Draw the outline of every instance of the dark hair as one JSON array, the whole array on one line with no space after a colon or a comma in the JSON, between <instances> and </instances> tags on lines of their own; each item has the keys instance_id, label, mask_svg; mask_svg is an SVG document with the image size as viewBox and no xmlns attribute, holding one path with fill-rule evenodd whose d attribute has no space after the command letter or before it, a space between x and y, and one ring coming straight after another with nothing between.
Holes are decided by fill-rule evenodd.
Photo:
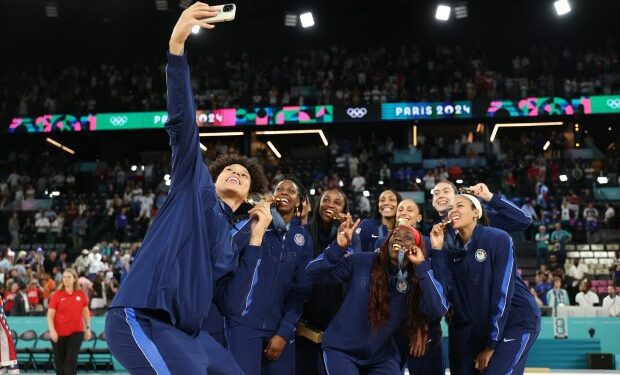
<instances>
[{"instance_id":1,"label":"dark hair","mask_svg":"<svg viewBox=\"0 0 620 375\"><path fill-rule=\"evenodd\" d=\"M402 196L395 190L391 189L387 189L383 191L382 191L378 198L380 201L380 195L388 191L393 193L396 197L397 203L396 202L397 206L402 200ZM380 211L377 206L378 206L378 202L375 208L375 218L379 219L382 218Z\"/></svg>"},{"instance_id":2,"label":"dark hair","mask_svg":"<svg viewBox=\"0 0 620 375\"><path fill-rule=\"evenodd\" d=\"M381 246L379 254L373 262L371 273L370 290L368 307L369 323L372 330L376 330L389 321L390 317L390 298L389 281L386 272L390 260L389 251L389 236ZM419 331L422 337L426 342L429 332L429 318L421 311L420 306L422 291L415 268L410 264L408 267L408 278L410 289L407 301L407 314L409 345L410 349L415 342ZM420 240L419 246L425 255L427 255L421 233L418 230Z\"/></svg>"},{"instance_id":3,"label":"dark hair","mask_svg":"<svg viewBox=\"0 0 620 375\"><path fill-rule=\"evenodd\" d=\"M321 225L320 208L323 197L329 192L337 192L342 196L343 200L343 211L344 213L348 212L349 205L347 196L344 191L338 188L331 188L322 193L316 206L313 210L312 222L310 226L310 233L313 243L314 250L315 256L319 254L324 248L320 242L319 233L319 226Z\"/></svg>"},{"instance_id":4,"label":"dark hair","mask_svg":"<svg viewBox=\"0 0 620 375\"><path fill-rule=\"evenodd\" d=\"M209 164L209 168L213 181L215 182L222 171L227 167L234 164L238 164L241 165L249 171L251 181L250 192L263 193L268 190L268 182L263 170L262 166L244 156L220 155L217 159Z\"/></svg>"},{"instance_id":5,"label":"dark hair","mask_svg":"<svg viewBox=\"0 0 620 375\"><path fill-rule=\"evenodd\" d=\"M290 181L294 183L297 187L298 191L298 207L295 208L301 213L302 205L305 202L309 202L309 196L308 192L306 188L303 184L295 175L291 174L287 174L278 179L275 184L276 187L284 181Z\"/></svg>"}]
</instances>

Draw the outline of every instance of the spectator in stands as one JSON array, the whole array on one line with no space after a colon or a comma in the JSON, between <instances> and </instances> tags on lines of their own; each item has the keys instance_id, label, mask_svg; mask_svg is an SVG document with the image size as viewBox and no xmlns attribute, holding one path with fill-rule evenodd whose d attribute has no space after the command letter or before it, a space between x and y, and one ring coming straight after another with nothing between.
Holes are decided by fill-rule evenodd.
<instances>
[{"instance_id":1,"label":"spectator in stands","mask_svg":"<svg viewBox=\"0 0 620 375\"><path fill-rule=\"evenodd\" d=\"M11 237L11 241L10 246L15 248L19 247L20 243L20 238L19 233L20 229L20 225L17 212L13 212L9 220L8 225L8 230Z\"/></svg>"},{"instance_id":2,"label":"spectator in stands","mask_svg":"<svg viewBox=\"0 0 620 375\"><path fill-rule=\"evenodd\" d=\"M50 275L49 273L44 272L41 277L43 286L43 303L45 308L47 308L47 305L49 301L49 299L55 290L57 286L53 279Z\"/></svg>"},{"instance_id":3,"label":"spectator in stands","mask_svg":"<svg viewBox=\"0 0 620 375\"><path fill-rule=\"evenodd\" d=\"M604 310L608 313L610 317L620 317L620 296L617 295L615 285L608 285L608 296L604 297L602 305Z\"/></svg>"},{"instance_id":4,"label":"spectator in stands","mask_svg":"<svg viewBox=\"0 0 620 375\"><path fill-rule=\"evenodd\" d=\"M4 308L7 314L8 315L12 315L12 311L14 304L15 298L19 290L19 283L14 281L11 279L7 281L7 289L4 295Z\"/></svg>"},{"instance_id":5,"label":"spectator in stands","mask_svg":"<svg viewBox=\"0 0 620 375\"><path fill-rule=\"evenodd\" d=\"M570 278L570 286L575 289L583 279L588 276L589 272L588 266L580 262L580 258L574 258L572 263L569 267L566 275Z\"/></svg>"},{"instance_id":6,"label":"spectator in stands","mask_svg":"<svg viewBox=\"0 0 620 375\"><path fill-rule=\"evenodd\" d=\"M115 227L116 231L115 234L119 241L124 241L128 227L128 219L126 214L127 210L124 206L122 209L121 207L121 212L116 216L115 223Z\"/></svg>"},{"instance_id":7,"label":"spectator in stands","mask_svg":"<svg viewBox=\"0 0 620 375\"><path fill-rule=\"evenodd\" d=\"M27 296L29 305L32 311L43 311L43 304L42 299L44 290L39 283L37 279L32 279L29 284L27 290Z\"/></svg>"},{"instance_id":8,"label":"spectator in stands","mask_svg":"<svg viewBox=\"0 0 620 375\"><path fill-rule=\"evenodd\" d=\"M551 244L556 244L557 242L560 246L559 250L563 255L565 252L565 248L566 244L572 240L572 234L569 232L563 229L561 223L557 222L554 226L554 230L551 234L550 241Z\"/></svg>"},{"instance_id":9,"label":"spectator in stands","mask_svg":"<svg viewBox=\"0 0 620 375\"><path fill-rule=\"evenodd\" d=\"M584 210L583 213L583 217L586 222L586 230L588 241L590 243L590 237L592 233L596 232L598 228L599 214L598 210L594 206L591 201Z\"/></svg>"},{"instance_id":10,"label":"spectator in stands","mask_svg":"<svg viewBox=\"0 0 620 375\"><path fill-rule=\"evenodd\" d=\"M535 289L537 294L543 303L544 305L548 305L547 302L547 292L552 289L552 285L549 282L549 278L548 274L544 271L537 271L537 284Z\"/></svg>"},{"instance_id":11,"label":"spectator in stands","mask_svg":"<svg viewBox=\"0 0 620 375\"><path fill-rule=\"evenodd\" d=\"M565 275L565 271L564 268L560 263L556 254L551 253L549 256L549 268L548 266L549 271L553 277L558 277L562 280L564 280Z\"/></svg>"},{"instance_id":12,"label":"spectator in stands","mask_svg":"<svg viewBox=\"0 0 620 375\"><path fill-rule=\"evenodd\" d=\"M82 290L75 270L68 268L63 272L62 283L57 292L52 295L49 305L47 317L48 325L53 346L54 355L57 372L61 374L77 374L77 358L82 341L90 339L91 332L90 321L90 312L88 308L88 297Z\"/></svg>"},{"instance_id":13,"label":"spectator in stands","mask_svg":"<svg viewBox=\"0 0 620 375\"><path fill-rule=\"evenodd\" d=\"M570 305L570 302L568 294L566 290L562 288L562 278L555 276L553 279L553 289L549 290L546 295L547 305L548 306L552 307L553 316L557 316L557 307L565 305Z\"/></svg>"},{"instance_id":14,"label":"spectator in stands","mask_svg":"<svg viewBox=\"0 0 620 375\"><path fill-rule=\"evenodd\" d=\"M0 256L0 273L7 273L12 266L13 264L12 260L12 256L9 256L9 253L15 253L9 248L8 248L6 253L1 253Z\"/></svg>"},{"instance_id":15,"label":"spectator in stands","mask_svg":"<svg viewBox=\"0 0 620 375\"><path fill-rule=\"evenodd\" d=\"M17 282L19 287L15 294L14 303L11 312L11 316L27 316L30 310L30 307L27 294L27 285L21 281Z\"/></svg>"},{"instance_id":16,"label":"spectator in stands","mask_svg":"<svg viewBox=\"0 0 620 375\"><path fill-rule=\"evenodd\" d=\"M608 228L614 228L615 222L615 210L613 206L609 203L606 203L606 208L603 221L607 229Z\"/></svg>"},{"instance_id":17,"label":"spectator in stands","mask_svg":"<svg viewBox=\"0 0 620 375\"><path fill-rule=\"evenodd\" d=\"M42 244L46 243L47 239L47 234L49 230L50 226L49 218L44 215L42 215L35 221L36 235L37 235L36 239L38 243Z\"/></svg>"},{"instance_id":18,"label":"spectator in stands","mask_svg":"<svg viewBox=\"0 0 620 375\"><path fill-rule=\"evenodd\" d=\"M600 302L598 295L591 290L592 289L590 281L585 279L580 282L579 287L580 292L576 296L575 301L579 306L592 307L599 304Z\"/></svg>"},{"instance_id":19,"label":"spectator in stands","mask_svg":"<svg viewBox=\"0 0 620 375\"><path fill-rule=\"evenodd\" d=\"M107 290L102 273L98 272L95 276L93 283L92 289L91 304L91 308L95 315L102 315L105 311L106 306L107 308Z\"/></svg>"},{"instance_id":20,"label":"spectator in stands","mask_svg":"<svg viewBox=\"0 0 620 375\"><path fill-rule=\"evenodd\" d=\"M81 253L75 260L73 267L80 276L83 272L87 272L89 269L89 252L87 249L83 249Z\"/></svg>"},{"instance_id":21,"label":"spectator in stands","mask_svg":"<svg viewBox=\"0 0 620 375\"><path fill-rule=\"evenodd\" d=\"M536 261L537 267L540 267L541 264L548 264L549 240L549 235L546 231L546 226L540 224L539 231L535 237L537 254Z\"/></svg>"}]
</instances>

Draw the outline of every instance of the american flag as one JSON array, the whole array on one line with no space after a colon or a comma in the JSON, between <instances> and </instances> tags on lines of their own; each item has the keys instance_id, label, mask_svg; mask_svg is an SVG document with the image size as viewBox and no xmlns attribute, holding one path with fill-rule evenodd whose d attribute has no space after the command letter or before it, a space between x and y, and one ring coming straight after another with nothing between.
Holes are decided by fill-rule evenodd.
<instances>
[{"instance_id":1,"label":"american flag","mask_svg":"<svg viewBox=\"0 0 620 375\"><path fill-rule=\"evenodd\" d=\"M2 300L0 297L0 368L8 368L8 374L16 374L20 372L17 365L17 357L11 333L7 321Z\"/></svg>"}]
</instances>

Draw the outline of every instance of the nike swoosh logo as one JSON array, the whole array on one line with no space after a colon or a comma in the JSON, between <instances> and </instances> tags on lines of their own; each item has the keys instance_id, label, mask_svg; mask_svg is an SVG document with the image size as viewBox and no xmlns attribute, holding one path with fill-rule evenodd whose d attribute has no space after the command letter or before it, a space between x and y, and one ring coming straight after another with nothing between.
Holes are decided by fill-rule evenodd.
<instances>
[{"instance_id":1,"label":"nike swoosh logo","mask_svg":"<svg viewBox=\"0 0 620 375\"><path fill-rule=\"evenodd\" d=\"M503 342L509 342L517 340L515 339L509 339L505 338L504 337Z\"/></svg>"},{"instance_id":2,"label":"nike swoosh logo","mask_svg":"<svg viewBox=\"0 0 620 375\"><path fill-rule=\"evenodd\" d=\"M453 263L454 261L455 263L462 260L464 258L459 258L457 259L453 259Z\"/></svg>"},{"instance_id":3,"label":"nike swoosh logo","mask_svg":"<svg viewBox=\"0 0 620 375\"><path fill-rule=\"evenodd\" d=\"M371 238L379 238L379 236L377 235L371 234Z\"/></svg>"},{"instance_id":4,"label":"nike swoosh logo","mask_svg":"<svg viewBox=\"0 0 620 375\"><path fill-rule=\"evenodd\" d=\"M289 343L292 344L295 342L295 339L291 340L290 339Z\"/></svg>"}]
</instances>

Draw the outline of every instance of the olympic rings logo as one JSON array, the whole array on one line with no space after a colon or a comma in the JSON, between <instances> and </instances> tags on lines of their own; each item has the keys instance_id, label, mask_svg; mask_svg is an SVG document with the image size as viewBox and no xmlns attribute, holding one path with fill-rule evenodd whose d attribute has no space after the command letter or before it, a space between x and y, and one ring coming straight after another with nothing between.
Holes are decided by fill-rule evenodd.
<instances>
[{"instance_id":1,"label":"olympic rings logo","mask_svg":"<svg viewBox=\"0 0 620 375\"><path fill-rule=\"evenodd\" d=\"M608 107L612 108L613 109L620 109L620 99L608 99L606 103Z\"/></svg>"},{"instance_id":2,"label":"olympic rings logo","mask_svg":"<svg viewBox=\"0 0 620 375\"><path fill-rule=\"evenodd\" d=\"M127 124L128 120L127 116L112 116L109 121L112 126L118 127L123 126Z\"/></svg>"},{"instance_id":3,"label":"olympic rings logo","mask_svg":"<svg viewBox=\"0 0 620 375\"><path fill-rule=\"evenodd\" d=\"M359 108L353 107L349 108L348 108L346 112L349 117L352 118L363 118L367 113L368 112L366 108L362 107Z\"/></svg>"}]
</instances>

